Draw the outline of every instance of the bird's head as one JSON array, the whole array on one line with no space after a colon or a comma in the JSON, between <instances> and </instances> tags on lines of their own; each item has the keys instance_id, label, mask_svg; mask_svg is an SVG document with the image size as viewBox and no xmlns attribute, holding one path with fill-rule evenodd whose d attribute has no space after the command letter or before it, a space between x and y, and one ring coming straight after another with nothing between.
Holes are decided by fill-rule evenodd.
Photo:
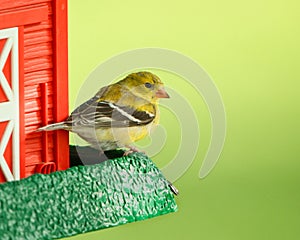
<instances>
[{"instance_id":1,"label":"bird's head","mask_svg":"<svg viewBox=\"0 0 300 240\"><path fill-rule=\"evenodd\" d=\"M139 72L130 74L124 79L119 82L119 84L121 84L125 86L134 94L145 99L150 102L156 102L161 98L169 98L169 96L165 89L164 90L164 85L159 78L159 77L149 72L143 71L144 72Z\"/></svg>"}]
</instances>

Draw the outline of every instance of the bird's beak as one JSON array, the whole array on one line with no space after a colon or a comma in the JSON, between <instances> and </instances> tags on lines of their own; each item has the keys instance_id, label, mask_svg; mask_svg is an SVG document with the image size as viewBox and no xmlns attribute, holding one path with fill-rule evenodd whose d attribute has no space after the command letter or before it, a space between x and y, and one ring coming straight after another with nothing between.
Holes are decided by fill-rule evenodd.
<instances>
[{"instance_id":1,"label":"bird's beak","mask_svg":"<svg viewBox=\"0 0 300 240\"><path fill-rule=\"evenodd\" d=\"M164 88L160 88L156 93L156 97L159 98L170 98L169 94L166 92Z\"/></svg>"}]
</instances>

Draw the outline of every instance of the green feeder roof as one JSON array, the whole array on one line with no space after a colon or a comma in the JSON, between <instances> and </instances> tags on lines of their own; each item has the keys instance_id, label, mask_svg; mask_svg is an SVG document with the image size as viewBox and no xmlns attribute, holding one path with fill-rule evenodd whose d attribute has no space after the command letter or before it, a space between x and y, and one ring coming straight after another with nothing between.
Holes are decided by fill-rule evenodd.
<instances>
[{"instance_id":1,"label":"green feeder roof","mask_svg":"<svg viewBox=\"0 0 300 240\"><path fill-rule=\"evenodd\" d=\"M0 184L0 239L47 239L60 238L86 232L110 227L145 219L176 211L177 206L167 181L160 171L148 157L141 153L135 153L125 157L121 157L105 161L99 164L86 166L76 166L66 170L52 173L47 175L37 174L18 181Z\"/></svg>"}]
</instances>

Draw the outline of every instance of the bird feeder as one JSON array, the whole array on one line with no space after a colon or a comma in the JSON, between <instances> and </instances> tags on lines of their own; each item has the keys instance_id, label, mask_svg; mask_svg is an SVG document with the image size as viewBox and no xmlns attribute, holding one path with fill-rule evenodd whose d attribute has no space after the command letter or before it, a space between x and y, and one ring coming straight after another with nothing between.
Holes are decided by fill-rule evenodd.
<instances>
[{"instance_id":1,"label":"bird feeder","mask_svg":"<svg viewBox=\"0 0 300 240\"><path fill-rule=\"evenodd\" d=\"M151 160L142 153L119 157L88 166L75 166L74 159L79 159L75 150L71 151L73 161L70 169L68 131L36 132L39 127L64 120L68 115L68 70L67 47L67 0L0 0L0 183L0 239L50 239L70 236L80 233L96 230L145 219L176 211L177 207L170 184ZM96 151L96 157L91 155L93 161L100 156Z\"/></svg>"},{"instance_id":2,"label":"bird feeder","mask_svg":"<svg viewBox=\"0 0 300 240\"><path fill-rule=\"evenodd\" d=\"M18 180L36 173L48 173L58 170L63 170L69 168L68 155L68 133L62 131L43 133L34 132L38 127L65 119L68 114L68 76L67 53L67 0L0 0L0 182Z\"/></svg>"}]
</instances>

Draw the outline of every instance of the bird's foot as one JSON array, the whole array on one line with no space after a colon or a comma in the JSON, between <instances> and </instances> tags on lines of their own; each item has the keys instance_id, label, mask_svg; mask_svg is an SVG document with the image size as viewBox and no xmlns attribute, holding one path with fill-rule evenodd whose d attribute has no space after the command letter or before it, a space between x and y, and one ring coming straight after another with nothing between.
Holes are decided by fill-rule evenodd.
<instances>
[{"instance_id":1,"label":"bird's foot","mask_svg":"<svg viewBox=\"0 0 300 240\"><path fill-rule=\"evenodd\" d=\"M98 155L100 158L104 156L105 154L105 152L101 149L99 149L98 154Z\"/></svg>"},{"instance_id":2,"label":"bird's foot","mask_svg":"<svg viewBox=\"0 0 300 240\"><path fill-rule=\"evenodd\" d=\"M145 154L145 151L142 151L137 148L133 146L127 146L128 148L128 150L124 152L123 156L127 156L131 154L136 152L140 152Z\"/></svg>"}]
</instances>

